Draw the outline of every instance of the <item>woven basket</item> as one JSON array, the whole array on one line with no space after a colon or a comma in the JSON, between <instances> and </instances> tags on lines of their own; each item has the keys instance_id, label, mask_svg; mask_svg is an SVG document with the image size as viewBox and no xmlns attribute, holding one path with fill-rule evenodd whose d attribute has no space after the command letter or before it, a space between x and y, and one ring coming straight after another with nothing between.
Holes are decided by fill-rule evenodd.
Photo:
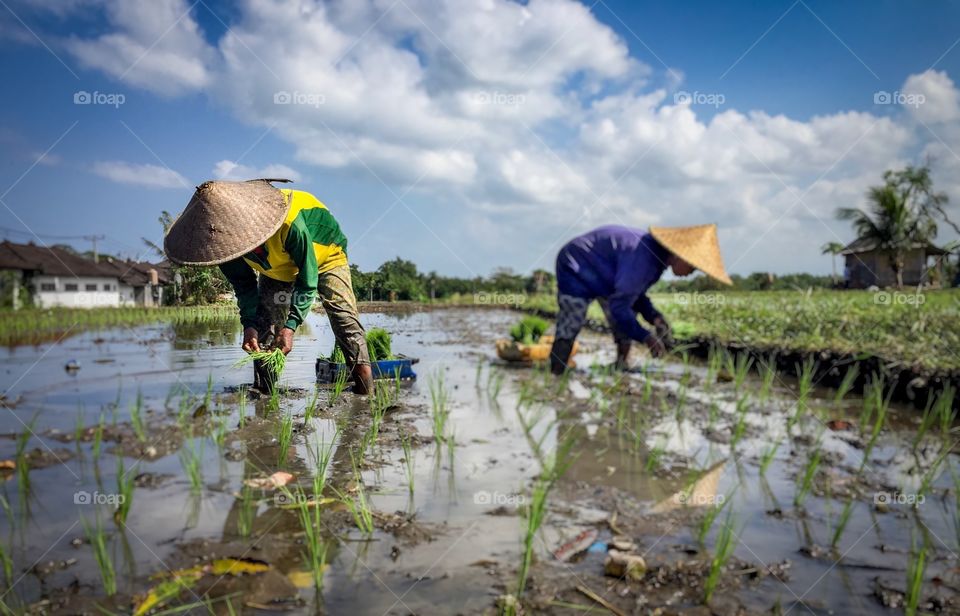
<instances>
[{"instance_id":1,"label":"woven basket","mask_svg":"<svg viewBox=\"0 0 960 616\"><path fill-rule=\"evenodd\" d=\"M496 344L497 355L501 359L512 362L531 362L548 361L554 337L546 335L541 337L537 343L531 344L518 343L510 339L497 339ZM571 362L578 349L578 343L576 341L571 352Z\"/></svg>"}]
</instances>

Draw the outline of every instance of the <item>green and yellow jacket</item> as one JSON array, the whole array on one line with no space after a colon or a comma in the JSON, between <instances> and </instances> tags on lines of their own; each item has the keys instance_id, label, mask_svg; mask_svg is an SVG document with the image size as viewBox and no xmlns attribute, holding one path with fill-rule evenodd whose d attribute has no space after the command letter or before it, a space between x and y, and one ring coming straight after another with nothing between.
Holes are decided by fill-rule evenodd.
<instances>
[{"instance_id":1,"label":"green and yellow jacket","mask_svg":"<svg viewBox=\"0 0 960 616\"><path fill-rule=\"evenodd\" d=\"M347 240L334 217L323 203L307 192L287 189L281 189L288 203L287 216L277 231L261 245L243 256L220 265L221 270L234 289L237 299L242 327L256 327L256 316L259 299L256 273L280 281L294 283L289 314L285 326L295 330L301 324L311 307L316 296L319 274L347 264Z\"/></svg>"}]
</instances>

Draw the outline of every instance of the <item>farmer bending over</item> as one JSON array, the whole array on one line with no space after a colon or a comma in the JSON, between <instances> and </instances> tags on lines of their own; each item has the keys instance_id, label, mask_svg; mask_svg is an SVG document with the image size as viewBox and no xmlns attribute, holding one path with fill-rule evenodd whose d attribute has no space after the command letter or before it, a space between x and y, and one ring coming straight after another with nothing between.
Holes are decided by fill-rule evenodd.
<instances>
[{"instance_id":1,"label":"farmer bending over","mask_svg":"<svg viewBox=\"0 0 960 616\"><path fill-rule=\"evenodd\" d=\"M364 329L360 323L346 254L347 240L336 221L325 205L307 192L276 188L269 182L289 180L252 180L247 182L209 181L199 186L186 208L170 228L164 240L164 248L171 261L183 265L218 265L234 289L244 330L242 348L249 353L265 348L278 348L286 355L292 350L294 333L303 321L318 294L338 344L342 350L354 381L354 393L368 393L372 388L372 376Z\"/></svg>"},{"instance_id":2,"label":"farmer bending over","mask_svg":"<svg viewBox=\"0 0 960 616\"><path fill-rule=\"evenodd\" d=\"M676 276L688 276L697 269L727 285L733 284L724 269L716 233L716 224L687 227L651 227L649 232L622 226L602 226L569 241L559 252L556 265L559 309L554 343L551 352L551 371L559 375L565 370L576 338L585 323L589 304L597 298L612 330L617 349L616 367L625 370L632 340L645 343L656 358L665 352L664 339L669 339L671 331L665 319L653 306L646 292L662 275L668 266ZM658 331L654 336L637 322L638 313Z\"/></svg>"}]
</instances>

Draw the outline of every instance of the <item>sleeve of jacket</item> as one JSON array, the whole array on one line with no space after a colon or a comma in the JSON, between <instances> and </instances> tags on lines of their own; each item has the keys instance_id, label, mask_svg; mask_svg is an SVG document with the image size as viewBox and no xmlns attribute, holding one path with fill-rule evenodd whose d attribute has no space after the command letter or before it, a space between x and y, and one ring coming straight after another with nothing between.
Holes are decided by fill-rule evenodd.
<instances>
[{"instance_id":1,"label":"sleeve of jacket","mask_svg":"<svg viewBox=\"0 0 960 616\"><path fill-rule=\"evenodd\" d=\"M256 316L259 297L257 279L253 269L244 262L242 258L238 258L219 265L219 268L233 288L237 299L241 324L243 328L256 327Z\"/></svg>"},{"instance_id":2,"label":"sleeve of jacket","mask_svg":"<svg viewBox=\"0 0 960 616\"><path fill-rule=\"evenodd\" d=\"M318 285L319 271L312 240L310 233L302 219L298 218L292 223L285 242L284 247L298 267L298 274L294 283L293 294L290 310L285 326L291 329L296 330L309 312L316 297Z\"/></svg>"},{"instance_id":3,"label":"sleeve of jacket","mask_svg":"<svg viewBox=\"0 0 960 616\"><path fill-rule=\"evenodd\" d=\"M658 317L662 318L662 314L653 306L652 302L645 293L639 296L633 305L633 310L638 313L649 323L653 324L654 320Z\"/></svg>"}]
</instances>

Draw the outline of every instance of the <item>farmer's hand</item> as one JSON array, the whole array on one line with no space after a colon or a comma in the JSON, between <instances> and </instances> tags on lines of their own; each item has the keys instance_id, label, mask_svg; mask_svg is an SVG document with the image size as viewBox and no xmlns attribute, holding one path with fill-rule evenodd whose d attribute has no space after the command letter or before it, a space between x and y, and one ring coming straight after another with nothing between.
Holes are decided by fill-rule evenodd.
<instances>
[{"instance_id":1,"label":"farmer's hand","mask_svg":"<svg viewBox=\"0 0 960 616\"><path fill-rule=\"evenodd\" d=\"M248 353L259 351L260 349L258 342L258 332L256 328L250 327L244 328L243 337L242 349Z\"/></svg>"},{"instance_id":2,"label":"farmer's hand","mask_svg":"<svg viewBox=\"0 0 960 616\"><path fill-rule=\"evenodd\" d=\"M275 342L275 348L280 349L286 356L293 349L293 342L294 330L285 327L280 330Z\"/></svg>"},{"instance_id":3,"label":"farmer's hand","mask_svg":"<svg viewBox=\"0 0 960 616\"><path fill-rule=\"evenodd\" d=\"M654 318L653 324L655 328L656 335L664 346L666 348L672 348L674 345L674 340L671 326L669 324L661 315Z\"/></svg>"},{"instance_id":4,"label":"farmer's hand","mask_svg":"<svg viewBox=\"0 0 960 616\"><path fill-rule=\"evenodd\" d=\"M655 357L660 357L665 354L666 350L662 342L657 335L651 334L646 339L645 343L648 347L652 356Z\"/></svg>"}]
</instances>

